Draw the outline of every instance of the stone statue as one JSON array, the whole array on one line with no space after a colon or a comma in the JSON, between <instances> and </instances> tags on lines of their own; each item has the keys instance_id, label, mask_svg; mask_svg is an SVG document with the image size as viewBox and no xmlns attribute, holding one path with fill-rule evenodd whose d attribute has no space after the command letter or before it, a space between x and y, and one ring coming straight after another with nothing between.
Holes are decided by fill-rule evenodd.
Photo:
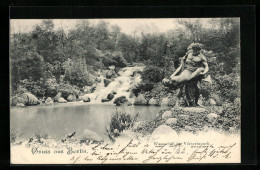
<instances>
[{"instance_id":1,"label":"stone statue","mask_svg":"<svg viewBox=\"0 0 260 170\"><path fill-rule=\"evenodd\" d=\"M204 76L208 71L209 70L207 60L206 58L201 52L202 45L198 43L193 43L188 47L188 51L185 56L181 59L181 63L180 65L176 70L170 77L170 79L165 78L164 80L163 78L163 84L171 88L175 88L178 87L179 89L177 96L176 107L180 106L179 105L179 101L180 97L184 97L185 105L188 106L199 106L197 102L198 102L199 94L200 96L198 85L197 87L198 81L199 81L203 80Z\"/></svg>"}]
</instances>

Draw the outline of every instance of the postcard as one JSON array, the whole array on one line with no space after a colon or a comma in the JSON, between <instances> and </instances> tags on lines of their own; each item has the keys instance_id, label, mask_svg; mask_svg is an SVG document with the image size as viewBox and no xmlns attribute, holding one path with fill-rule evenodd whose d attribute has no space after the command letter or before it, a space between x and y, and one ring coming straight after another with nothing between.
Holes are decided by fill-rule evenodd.
<instances>
[{"instance_id":1,"label":"postcard","mask_svg":"<svg viewBox=\"0 0 260 170\"><path fill-rule=\"evenodd\" d=\"M103 19L10 19L10 147L11 164L181 164L220 163L241 163L241 134L240 45L240 18L132 18L122 19L110 18Z\"/></svg>"}]
</instances>

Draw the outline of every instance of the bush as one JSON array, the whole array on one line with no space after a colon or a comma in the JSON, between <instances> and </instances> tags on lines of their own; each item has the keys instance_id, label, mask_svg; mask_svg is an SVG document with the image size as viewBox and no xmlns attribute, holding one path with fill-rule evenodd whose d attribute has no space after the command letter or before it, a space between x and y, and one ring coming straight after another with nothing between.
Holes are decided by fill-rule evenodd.
<instances>
[{"instance_id":1,"label":"bush","mask_svg":"<svg viewBox=\"0 0 260 170\"><path fill-rule=\"evenodd\" d=\"M57 90L62 93L62 97L65 99L67 99L67 98L70 94L74 94L77 98L81 95L81 93L78 87L77 89L76 87L69 84L62 84L64 85L60 85Z\"/></svg>"},{"instance_id":2,"label":"bush","mask_svg":"<svg viewBox=\"0 0 260 170\"><path fill-rule=\"evenodd\" d=\"M149 82L156 83L161 82L164 77L164 76L163 72L161 68L156 66L149 66L145 68L141 74L142 80Z\"/></svg>"},{"instance_id":3,"label":"bush","mask_svg":"<svg viewBox=\"0 0 260 170\"><path fill-rule=\"evenodd\" d=\"M43 82L40 80L36 81L31 78L29 79L20 80L20 82L17 89L16 93L19 94L20 94L24 93L29 92L33 94L38 97L43 97L45 93L45 89L43 85Z\"/></svg>"},{"instance_id":4,"label":"bush","mask_svg":"<svg viewBox=\"0 0 260 170\"><path fill-rule=\"evenodd\" d=\"M132 91L135 96L137 97L139 93L147 92L152 90L154 88L155 84L156 83L146 82L143 81L137 85L134 87L133 87Z\"/></svg>"},{"instance_id":5,"label":"bush","mask_svg":"<svg viewBox=\"0 0 260 170\"><path fill-rule=\"evenodd\" d=\"M45 96L48 97L52 97L56 96L56 95L58 92L58 87L59 87L58 83L57 83L55 78L50 78L52 79L47 79L44 85L45 89L46 89L46 93Z\"/></svg>"},{"instance_id":6,"label":"bush","mask_svg":"<svg viewBox=\"0 0 260 170\"><path fill-rule=\"evenodd\" d=\"M130 114L128 114L124 111L116 109L116 110L111 116L110 123L109 121L109 126L110 127L106 128L107 135L110 139L111 141L115 141L115 138L121 135L120 134L120 133L132 127L135 122L136 122L138 114L134 115L136 116L132 118Z\"/></svg>"},{"instance_id":7,"label":"bush","mask_svg":"<svg viewBox=\"0 0 260 170\"><path fill-rule=\"evenodd\" d=\"M240 96L240 90L238 78L235 75L231 74L230 75L218 76L219 77L215 80L217 84L216 87L217 92L219 95L223 100L223 101L232 102L233 102L235 98L239 98Z\"/></svg>"},{"instance_id":8,"label":"bush","mask_svg":"<svg viewBox=\"0 0 260 170\"><path fill-rule=\"evenodd\" d=\"M108 67L112 65L114 65L119 68L125 67L127 66L127 62L123 56L121 52L111 52L107 51L103 54L102 58L102 62L104 65L104 66Z\"/></svg>"}]
</instances>

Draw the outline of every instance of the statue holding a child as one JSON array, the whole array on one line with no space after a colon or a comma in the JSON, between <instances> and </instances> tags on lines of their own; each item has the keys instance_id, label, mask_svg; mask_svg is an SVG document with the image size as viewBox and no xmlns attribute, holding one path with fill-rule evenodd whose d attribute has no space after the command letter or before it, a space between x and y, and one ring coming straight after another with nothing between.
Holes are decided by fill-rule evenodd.
<instances>
[{"instance_id":1,"label":"statue holding a child","mask_svg":"<svg viewBox=\"0 0 260 170\"><path fill-rule=\"evenodd\" d=\"M179 89L177 96L176 106L178 107L179 104L178 101L180 97L185 96L185 100L186 106L198 106L198 99L200 95L198 86L198 82L205 78L205 74L209 71L207 60L205 56L201 53L202 45L202 44L197 43L193 43L188 47L188 51L184 57L182 57L180 66L177 68L175 72L171 75L169 79L165 78L163 80L163 84L168 87L173 88L174 88L178 87ZM184 92L186 94L183 94L183 90Z\"/></svg>"}]
</instances>

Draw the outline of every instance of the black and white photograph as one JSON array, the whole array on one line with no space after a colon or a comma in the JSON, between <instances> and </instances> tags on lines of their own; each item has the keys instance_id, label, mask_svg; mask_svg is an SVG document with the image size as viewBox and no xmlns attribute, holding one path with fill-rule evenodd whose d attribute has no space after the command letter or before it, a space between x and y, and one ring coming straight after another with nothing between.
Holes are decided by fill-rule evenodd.
<instances>
[{"instance_id":1,"label":"black and white photograph","mask_svg":"<svg viewBox=\"0 0 260 170\"><path fill-rule=\"evenodd\" d=\"M240 17L229 17L211 18L120 18L70 19L10 19L10 54L9 58L10 68L10 148L11 164L159 164L230 163L241 163L241 88Z\"/></svg>"}]
</instances>

